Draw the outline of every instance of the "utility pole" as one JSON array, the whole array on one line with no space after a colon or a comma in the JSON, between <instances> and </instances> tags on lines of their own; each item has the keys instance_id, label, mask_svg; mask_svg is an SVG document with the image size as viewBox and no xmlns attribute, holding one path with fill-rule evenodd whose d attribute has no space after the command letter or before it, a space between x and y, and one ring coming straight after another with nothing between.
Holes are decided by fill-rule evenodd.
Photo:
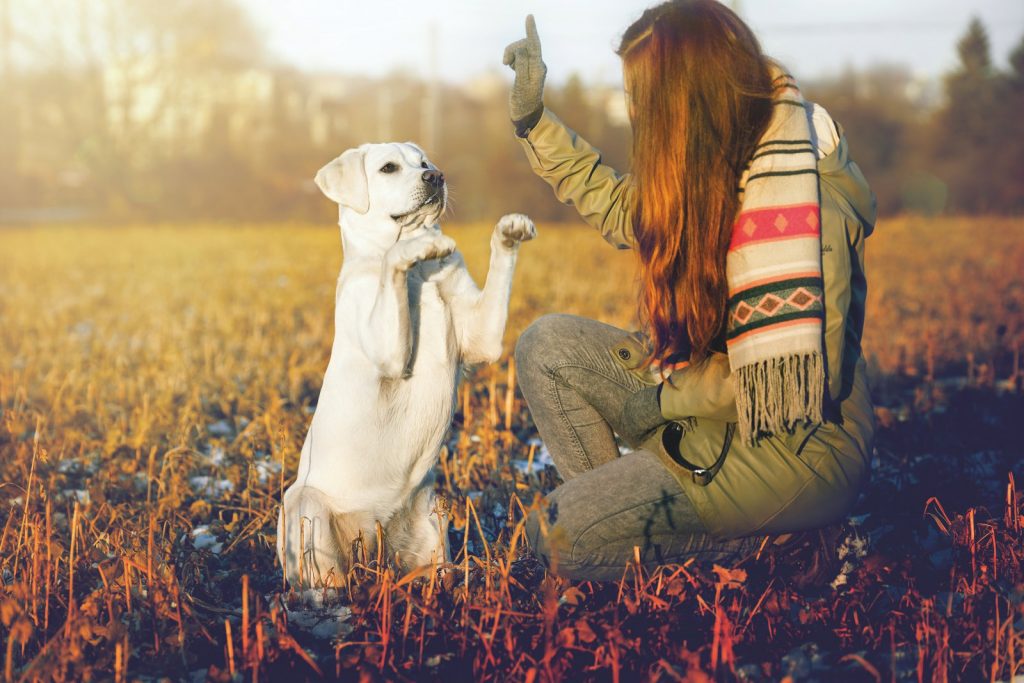
<instances>
[{"instance_id":1,"label":"utility pole","mask_svg":"<svg viewBox=\"0 0 1024 683\"><path fill-rule=\"evenodd\" d=\"M391 83L387 80L380 84L377 96L377 107L378 111L377 116L377 133L378 141L385 142L391 140L392 117L392 111L393 105L392 100Z\"/></svg>"},{"instance_id":2,"label":"utility pole","mask_svg":"<svg viewBox=\"0 0 1024 683\"><path fill-rule=\"evenodd\" d=\"M422 119L422 144L429 155L437 154L439 113L439 77L438 54L438 31L436 23L431 22L428 31L428 76L427 90Z\"/></svg>"},{"instance_id":3,"label":"utility pole","mask_svg":"<svg viewBox=\"0 0 1024 683\"><path fill-rule=\"evenodd\" d=\"M0 0L0 51L0 77L5 88L10 86L12 73L12 51L13 35L11 13L10 0Z\"/></svg>"},{"instance_id":4,"label":"utility pole","mask_svg":"<svg viewBox=\"0 0 1024 683\"><path fill-rule=\"evenodd\" d=\"M0 150L0 159L5 160L0 170L0 204L7 203L15 195L7 196L8 192L16 193L15 187L20 164L19 143L22 131L18 130L17 87L14 81L13 52L13 32L10 0L0 0L0 94Z\"/></svg>"}]
</instances>

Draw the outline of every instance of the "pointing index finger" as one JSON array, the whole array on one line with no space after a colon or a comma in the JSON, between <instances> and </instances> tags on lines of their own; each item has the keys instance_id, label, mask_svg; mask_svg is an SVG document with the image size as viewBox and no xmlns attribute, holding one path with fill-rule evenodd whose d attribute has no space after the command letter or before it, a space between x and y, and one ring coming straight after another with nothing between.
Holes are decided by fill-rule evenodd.
<instances>
[{"instance_id":1,"label":"pointing index finger","mask_svg":"<svg viewBox=\"0 0 1024 683\"><path fill-rule=\"evenodd\" d=\"M533 14L527 15L525 25L527 38L532 42L539 43L539 36L537 30L536 24Z\"/></svg>"}]
</instances>

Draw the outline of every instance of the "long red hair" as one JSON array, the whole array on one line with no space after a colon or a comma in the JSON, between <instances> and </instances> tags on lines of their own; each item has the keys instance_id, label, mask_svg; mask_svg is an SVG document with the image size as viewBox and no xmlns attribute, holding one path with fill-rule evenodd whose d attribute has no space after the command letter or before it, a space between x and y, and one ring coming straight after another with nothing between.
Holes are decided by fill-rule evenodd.
<instances>
[{"instance_id":1,"label":"long red hair","mask_svg":"<svg viewBox=\"0 0 1024 683\"><path fill-rule=\"evenodd\" d=\"M662 360L674 353L688 351L691 362L706 359L713 342L724 329L727 289L725 263L734 218L739 206L737 191L738 181L769 121L772 112L769 62L752 32L733 11L713 0L672 0L646 11L625 33L617 54L622 58L633 133L632 166L639 200L633 222L639 261L639 315L652 340L651 360Z\"/></svg>"}]
</instances>

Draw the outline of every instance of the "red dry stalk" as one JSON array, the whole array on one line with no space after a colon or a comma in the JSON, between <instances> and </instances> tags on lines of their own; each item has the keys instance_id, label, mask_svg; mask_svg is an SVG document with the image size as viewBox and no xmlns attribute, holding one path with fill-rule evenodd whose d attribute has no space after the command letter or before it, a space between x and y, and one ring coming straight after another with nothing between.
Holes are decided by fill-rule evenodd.
<instances>
[{"instance_id":1,"label":"red dry stalk","mask_svg":"<svg viewBox=\"0 0 1024 683\"><path fill-rule=\"evenodd\" d=\"M241 583L242 599L242 640L243 668L247 668L250 653L249 644L250 619L249 608L249 578L248 574L243 574Z\"/></svg>"},{"instance_id":2,"label":"red dry stalk","mask_svg":"<svg viewBox=\"0 0 1024 683\"><path fill-rule=\"evenodd\" d=\"M1005 511L1004 514L1004 525L1014 534L1019 534L1024 517L1020 512L1017 501L1017 496L1014 477L1012 471L1008 475L1009 480L1007 486Z\"/></svg>"},{"instance_id":3,"label":"red dry stalk","mask_svg":"<svg viewBox=\"0 0 1024 683\"><path fill-rule=\"evenodd\" d=\"M971 562L972 578L971 589L972 593L977 592L977 561L976 552L977 548L976 539L975 520L976 512L973 507L968 509L966 516L967 520L968 535L967 542L971 556Z\"/></svg>"}]
</instances>

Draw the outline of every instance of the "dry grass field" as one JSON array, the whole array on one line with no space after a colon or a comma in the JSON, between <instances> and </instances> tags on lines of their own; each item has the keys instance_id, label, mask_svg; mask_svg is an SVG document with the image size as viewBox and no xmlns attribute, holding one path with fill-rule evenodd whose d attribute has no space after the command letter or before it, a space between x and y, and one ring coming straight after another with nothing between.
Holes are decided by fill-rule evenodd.
<instances>
[{"instance_id":1,"label":"dry grass field","mask_svg":"<svg viewBox=\"0 0 1024 683\"><path fill-rule=\"evenodd\" d=\"M312 612L291 610L273 550L278 501L293 472L330 350L335 279L342 259L337 230L329 226L52 227L0 230L0 655L4 680L352 680L866 680L1009 680L1024 672L1024 498L1013 482L1024 475L1019 425L1024 415L1020 350L1024 337L1024 219L884 219L868 243L869 303L865 350L869 358L880 427L871 483L851 516L840 552L846 564L832 586L799 590L791 579L794 564L767 551L734 567L668 566L650 574L627 566L617 584L573 583L548 576L525 550L521 522L534 497L558 483L553 468L545 466L526 407L515 390L507 359L519 331L544 312L573 312L627 327L635 325L632 256L613 250L583 226L539 225L539 239L523 248L513 293L504 361L468 373L438 480L452 511L453 570L444 575L401 578L371 556L353 571L353 589L343 605ZM447 228L482 282L490 225Z\"/></svg>"}]
</instances>

